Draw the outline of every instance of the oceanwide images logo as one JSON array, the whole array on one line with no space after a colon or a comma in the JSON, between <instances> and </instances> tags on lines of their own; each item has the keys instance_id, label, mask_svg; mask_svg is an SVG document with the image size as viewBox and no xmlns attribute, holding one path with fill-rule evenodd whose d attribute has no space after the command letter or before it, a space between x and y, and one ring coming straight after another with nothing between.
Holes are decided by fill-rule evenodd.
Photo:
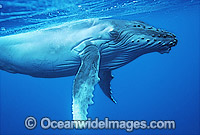
<instances>
[{"instance_id":1,"label":"oceanwide images logo","mask_svg":"<svg viewBox=\"0 0 200 135\"><path fill-rule=\"evenodd\" d=\"M95 118L95 120L90 119L92 118L88 118L88 120L77 120L71 121L67 120L65 121L61 121L51 120L50 118L46 117L45 117L40 120L40 127L45 130L52 129L123 129L127 131L127 132L131 132L135 129L175 129L175 121L170 120L172 121L167 120L163 121L150 121L148 124L146 120L141 121L135 120L137 121L130 120L126 121L122 120L121 121L117 120L109 120L109 118L105 118L104 120L100 120L97 118ZM38 123L37 124L37 120L34 117L30 116L25 119L25 126L28 130L32 130L36 128Z\"/></svg>"}]
</instances>

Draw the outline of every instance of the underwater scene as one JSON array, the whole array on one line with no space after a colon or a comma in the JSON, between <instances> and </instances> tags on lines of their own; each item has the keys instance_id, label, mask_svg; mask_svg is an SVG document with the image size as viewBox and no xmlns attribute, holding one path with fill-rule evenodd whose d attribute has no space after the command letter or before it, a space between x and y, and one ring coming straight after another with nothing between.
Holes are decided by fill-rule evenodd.
<instances>
[{"instance_id":1,"label":"underwater scene","mask_svg":"<svg viewBox=\"0 0 200 135\"><path fill-rule=\"evenodd\" d=\"M124 135L128 134L143 135L200 135L200 0L82 0L0 0L0 135L99 135Z\"/></svg>"}]
</instances>

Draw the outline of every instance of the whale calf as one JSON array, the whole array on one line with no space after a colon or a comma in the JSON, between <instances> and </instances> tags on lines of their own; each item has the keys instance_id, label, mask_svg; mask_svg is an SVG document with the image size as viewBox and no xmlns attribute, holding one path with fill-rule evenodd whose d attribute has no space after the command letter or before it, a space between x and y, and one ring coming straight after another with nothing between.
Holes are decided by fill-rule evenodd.
<instances>
[{"instance_id":1,"label":"whale calf","mask_svg":"<svg viewBox=\"0 0 200 135\"><path fill-rule=\"evenodd\" d=\"M108 19L86 19L84 20L69 22L62 25L30 32L0 37L0 69L12 73L17 73L29 75L34 77L47 78L52 78L72 76L75 75L73 86L73 103L72 107L73 111L73 120L86 120L88 112L87 110L89 105L93 104L92 98L93 96L94 86L99 82L100 87L106 96L116 103L115 99L113 98L110 86L110 82L113 78L110 71L121 67L132 61L143 54L154 52L165 53L169 53L172 47L178 43L175 35L164 30L158 29L143 22L139 21L116 20Z\"/></svg>"}]
</instances>

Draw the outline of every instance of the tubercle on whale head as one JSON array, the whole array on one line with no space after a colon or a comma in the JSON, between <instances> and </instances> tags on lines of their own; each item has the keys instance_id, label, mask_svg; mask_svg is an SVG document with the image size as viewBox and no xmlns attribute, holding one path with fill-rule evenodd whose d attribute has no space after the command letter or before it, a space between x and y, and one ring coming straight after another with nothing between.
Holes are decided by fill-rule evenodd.
<instances>
[{"instance_id":1,"label":"tubercle on whale head","mask_svg":"<svg viewBox=\"0 0 200 135\"><path fill-rule=\"evenodd\" d=\"M133 51L137 51L141 49L146 50L149 52L158 52L162 54L165 53L169 53L172 47L176 46L178 41L175 35L171 33L164 30L155 28L152 26L148 25L143 22L139 21L132 21L128 22L124 21L124 22L119 24L120 23L115 23L116 28L117 30L112 31L111 30L110 35L115 38L113 39L117 42L121 43L121 46ZM118 25L122 28L121 29L117 27ZM122 25L124 23L123 27Z\"/></svg>"}]
</instances>

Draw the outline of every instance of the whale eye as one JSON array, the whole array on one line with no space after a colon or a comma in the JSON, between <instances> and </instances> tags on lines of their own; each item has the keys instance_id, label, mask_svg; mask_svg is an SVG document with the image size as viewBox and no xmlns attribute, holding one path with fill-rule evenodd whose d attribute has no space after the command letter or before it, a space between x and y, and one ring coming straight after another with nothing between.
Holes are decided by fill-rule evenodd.
<instances>
[{"instance_id":1,"label":"whale eye","mask_svg":"<svg viewBox=\"0 0 200 135\"><path fill-rule=\"evenodd\" d=\"M139 25L137 25L137 27L142 27Z\"/></svg>"},{"instance_id":2,"label":"whale eye","mask_svg":"<svg viewBox=\"0 0 200 135\"><path fill-rule=\"evenodd\" d=\"M120 34L118 32L113 30L114 31L110 31L109 33L111 37L116 37Z\"/></svg>"},{"instance_id":3,"label":"whale eye","mask_svg":"<svg viewBox=\"0 0 200 135\"><path fill-rule=\"evenodd\" d=\"M133 25L133 27L136 27L136 25Z\"/></svg>"}]
</instances>

